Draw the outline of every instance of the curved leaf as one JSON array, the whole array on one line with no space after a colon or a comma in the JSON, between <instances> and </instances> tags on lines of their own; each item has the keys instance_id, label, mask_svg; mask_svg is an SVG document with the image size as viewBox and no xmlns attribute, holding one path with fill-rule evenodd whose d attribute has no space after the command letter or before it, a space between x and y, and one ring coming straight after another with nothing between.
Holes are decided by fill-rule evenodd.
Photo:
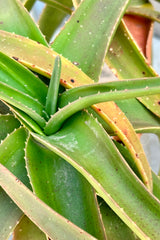
<instances>
[{"instance_id":1,"label":"curved leaf","mask_svg":"<svg viewBox=\"0 0 160 240\"><path fill-rule=\"evenodd\" d=\"M156 87L159 85L160 85L160 77L149 77L151 78L132 79L120 81L115 81L104 83L96 83L88 85L85 85L70 89L62 93L59 97L58 103L60 108L76 100L80 97L83 97L95 94L97 94L105 92L117 91L122 90L126 91L129 90L145 88Z\"/></svg>"},{"instance_id":2,"label":"curved leaf","mask_svg":"<svg viewBox=\"0 0 160 240\"><path fill-rule=\"evenodd\" d=\"M55 114L52 116L46 125L44 129L45 134L50 135L54 133L59 130L65 120L72 115L78 111L84 108L91 106L92 104L114 100L124 99L130 97L135 97L137 93L138 94L141 94L139 95L145 94L149 95L150 94L148 90L153 88L142 88L142 90L138 89L134 90L122 91L118 91L103 93L98 92L98 94L88 95L90 96L83 97L69 104L61 109ZM138 152L136 156L137 158L138 159L134 159L133 163L137 165L136 166L144 182L148 187L150 189L152 185L151 178L151 174L149 165L146 159L144 158L140 160L139 157ZM159 87L153 87L154 91L158 92L160 91ZM114 123L117 123L116 119ZM154 93L156 92L151 92Z\"/></svg>"},{"instance_id":3,"label":"curved leaf","mask_svg":"<svg viewBox=\"0 0 160 240\"><path fill-rule=\"evenodd\" d=\"M10 34L5 32L1 32L0 37L0 50L4 52L10 56L14 55L18 56L19 61L24 64L46 76L51 76L53 62L57 54L49 49L43 46L39 46L34 42L28 39L23 38L19 36L15 35L14 36ZM136 135L132 126L124 114L118 107L115 103L112 102L108 103L102 103L96 106L93 106L93 108L100 116L103 120L109 124L109 125L120 138L128 148L131 152L132 156L138 161L137 155L139 152L139 156L142 162L145 161L146 163L146 158L138 137ZM61 84L68 88L85 84L92 83L94 82L79 69L61 56L62 63ZM13 46L17 46L18 52L14 50ZM151 183L151 172L148 176ZM17 42L17 39L23 39L23 45L21 40ZM31 50L35 58L31 57ZM39 54L42 54L40 59ZM34 68L32 67L34 62ZM115 119L117 120L115 125ZM148 167L148 173L150 170ZM152 188L150 183L150 189ZM98 110L101 109L101 111Z\"/></svg>"},{"instance_id":4,"label":"curved leaf","mask_svg":"<svg viewBox=\"0 0 160 240\"><path fill-rule=\"evenodd\" d=\"M95 120L84 112L72 116L67 122L66 122L61 130L55 134L50 136L39 136L36 134L32 133L33 137L39 142L63 158L75 167L79 172L85 176L88 181L92 184L98 193L115 212L141 239L147 239L147 237L153 240L159 240L160 208L160 202L148 191L131 170L115 147L110 138L103 129L99 126ZM92 151L88 151L89 146L92 146Z\"/></svg>"},{"instance_id":5,"label":"curved leaf","mask_svg":"<svg viewBox=\"0 0 160 240\"><path fill-rule=\"evenodd\" d=\"M129 98L133 98L139 96L152 95L159 92L160 88L159 84L158 83L157 87L145 88L143 87L138 89L128 90L122 90L110 92L102 92L102 94L99 90L98 93L87 96L85 96L76 100L71 103L70 103L61 109L52 116L47 123L44 129L45 133L48 135L52 134L59 130L65 120L75 113L94 104L102 102L117 100L121 100ZM102 109L98 110L101 111L101 110Z\"/></svg>"},{"instance_id":6,"label":"curved leaf","mask_svg":"<svg viewBox=\"0 0 160 240\"><path fill-rule=\"evenodd\" d=\"M66 240L68 239L87 240L96 239L90 235L70 222L70 221L61 216L50 208L33 194L23 183L12 174L8 170L7 168L0 164L0 184L11 198L12 198L31 220L38 225L40 229L46 233L50 238L57 239L62 239ZM30 204L27 203L29 202Z\"/></svg>"}]
</instances>

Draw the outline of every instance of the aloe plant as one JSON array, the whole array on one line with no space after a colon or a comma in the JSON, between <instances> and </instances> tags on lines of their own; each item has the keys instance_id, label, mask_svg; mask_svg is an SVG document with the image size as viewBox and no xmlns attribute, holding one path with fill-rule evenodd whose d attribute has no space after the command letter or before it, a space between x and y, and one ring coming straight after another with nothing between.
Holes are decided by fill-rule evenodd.
<instances>
[{"instance_id":1,"label":"aloe plant","mask_svg":"<svg viewBox=\"0 0 160 240\"><path fill-rule=\"evenodd\" d=\"M0 240L7 240L11 234L14 240L76 239L123 240L149 239L154 240L159 240L160 230L160 178L152 172L137 133L151 132L159 135L160 131L160 83L160 78L149 63L148 53L144 49L150 47L145 37L152 29L152 20L159 21L159 14L147 0L122 0L118 1L104 0L60 0L44 0L45 6L39 20L39 28L30 15L30 11L36 1L0 0L0 142ZM129 25L129 18L131 18L133 27L137 25L134 21L143 21L147 19L147 30L140 31L143 42L141 46ZM117 81L99 83L101 71L105 61L117 77ZM69 13L70 17L53 41L50 40Z\"/></svg>"}]
</instances>

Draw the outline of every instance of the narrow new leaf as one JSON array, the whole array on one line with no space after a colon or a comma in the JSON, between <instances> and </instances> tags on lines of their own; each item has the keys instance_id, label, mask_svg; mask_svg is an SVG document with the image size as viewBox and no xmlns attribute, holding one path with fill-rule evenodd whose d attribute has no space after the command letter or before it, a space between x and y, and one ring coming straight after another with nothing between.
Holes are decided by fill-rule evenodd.
<instances>
[{"instance_id":1,"label":"narrow new leaf","mask_svg":"<svg viewBox=\"0 0 160 240\"><path fill-rule=\"evenodd\" d=\"M122 90L126 91L130 89L130 90L144 88L156 87L160 85L160 77L147 77L149 78L133 79L126 80L120 81L115 81L104 83L96 83L88 85L78 87L70 89L66 91L61 94L58 101L59 107L62 107L66 105L70 102L72 102L80 97L83 97L88 96L93 94L97 94L105 92L116 91Z\"/></svg>"},{"instance_id":2,"label":"narrow new leaf","mask_svg":"<svg viewBox=\"0 0 160 240\"><path fill-rule=\"evenodd\" d=\"M65 120L75 113L84 108L90 107L92 105L97 103L109 101L120 100L137 97L138 96L144 96L157 93L160 91L160 87L159 85L156 87L146 88L142 88L140 89L123 91L123 90L104 93L93 94L93 95L86 96L74 101L61 109L52 116L46 125L44 129L45 133L48 135L50 135L54 133L59 130Z\"/></svg>"},{"instance_id":3,"label":"narrow new leaf","mask_svg":"<svg viewBox=\"0 0 160 240\"><path fill-rule=\"evenodd\" d=\"M57 105L59 90L60 81L61 69L61 60L59 56L58 55L55 59L54 67L53 70L51 78L49 85L48 92L46 98L46 103L45 110L48 114L49 116L54 114L57 110Z\"/></svg>"}]
</instances>

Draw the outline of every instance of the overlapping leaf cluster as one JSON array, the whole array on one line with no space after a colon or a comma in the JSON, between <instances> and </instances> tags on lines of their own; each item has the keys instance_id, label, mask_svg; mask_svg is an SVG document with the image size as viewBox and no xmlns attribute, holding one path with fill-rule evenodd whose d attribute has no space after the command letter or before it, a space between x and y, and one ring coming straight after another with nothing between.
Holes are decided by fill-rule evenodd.
<instances>
[{"instance_id":1,"label":"overlapping leaf cluster","mask_svg":"<svg viewBox=\"0 0 160 240\"><path fill-rule=\"evenodd\" d=\"M0 239L6 240L12 232L14 240L37 239L116 239L147 239L158 240L160 232L160 179L152 172L142 147L137 133L151 132L159 134L160 130L160 78L148 63L131 35L122 18L125 13L138 15L153 20L159 21L158 14L147 0L132 1L126 0L113 1L109 0L69 0L43 0L46 4L39 21L40 30L28 14L35 1L29 0L20 2L13 0L0 0L0 123L0 233ZM119 80L106 83L98 83L100 75L104 62L115 72ZM53 35L69 13L71 16L54 41L50 43ZM119 142L114 136L118 136Z\"/></svg>"}]
</instances>

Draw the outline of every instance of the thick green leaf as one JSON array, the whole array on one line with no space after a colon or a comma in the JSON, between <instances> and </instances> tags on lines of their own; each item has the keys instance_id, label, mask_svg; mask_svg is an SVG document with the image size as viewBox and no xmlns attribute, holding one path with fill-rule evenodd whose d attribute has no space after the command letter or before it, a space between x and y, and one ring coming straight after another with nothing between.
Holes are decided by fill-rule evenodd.
<instances>
[{"instance_id":1,"label":"thick green leaf","mask_svg":"<svg viewBox=\"0 0 160 240\"><path fill-rule=\"evenodd\" d=\"M57 212L72 222L98 239L106 239L99 214L97 202L94 189L90 185L81 174L80 174L69 164L60 157L54 153L38 143L31 137L28 141L26 151L27 167L31 182L32 182L33 189L37 196Z\"/></svg>"},{"instance_id":2,"label":"thick green leaf","mask_svg":"<svg viewBox=\"0 0 160 240\"><path fill-rule=\"evenodd\" d=\"M99 194L116 213L140 238L145 240L148 237L153 240L159 240L160 218L160 203L144 186L130 169L115 147L110 138L103 129L99 126L95 120L84 112L75 115L66 122L61 130L55 134L49 137L39 136L33 133L34 138L54 152L62 157L75 167L80 173L82 173L95 188Z\"/></svg>"},{"instance_id":3,"label":"thick green leaf","mask_svg":"<svg viewBox=\"0 0 160 240\"><path fill-rule=\"evenodd\" d=\"M46 237L42 231L28 218L24 215L17 226L16 227L13 233L13 240L46 240Z\"/></svg>"},{"instance_id":4,"label":"thick green leaf","mask_svg":"<svg viewBox=\"0 0 160 240\"><path fill-rule=\"evenodd\" d=\"M96 81L98 81L103 63L104 58L117 27L120 21L129 2L129 0L121 0L117 1L107 0L84 0L78 7L69 20L65 25L65 27L60 33L51 45L54 50L70 60L73 63L79 67L84 72L90 77Z\"/></svg>"},{"instance_id":5,"label":"thick green leaf","mask_svg":"<svg viewBox=\"0 0 160 240\"><path fill-rule=\"evenodd\" d=\"M59 11L58 9L51 7L48 5L47 4L43 11L40 17L39 22L39 26L42 32L45 36L48 42L49 42L52 36L60 26L64 20L67 15L64 11ZM59 2L61 3L71 10L72 6L73 6L72 1L73 0L60 0Z\"/></svg>"},{"instance_id":6,"label":"thick green leaf","mask_svg":"<svg viewBox=\"0 0 160 240\"><path fill-rule=\"evenodd\" d=\"M12 198L31 220L38 225L40 229L46 233L51 239L62 239L66 240L71 239L84 240L95 239L95 238L73 224L68 220L63 217L50 208L33 194L19 179L9 172L7 168L0 164L0 184L11 198Z\"/></svg>"},{"instance_id":7,"label":"thick green leaf","mask_svg":"<svg viewBox=\"0 0 160 240\"><path fill-rule=\"evenodd\" d=\"M30 187L25 166L24 155L24 149L26 138L26 134L25 129L21 128L16 130L12 133L1 143L0 148L0 163L4 165L19 178L23 181L23 183ZM22 212L6 194L1 188L0 190L0 239L2 240L6 240L7 238L14 228L22 215ZM13 120L9 121L8 120L8 124L12 124Z\"/></svg>"},{"instance_id":8,"label":"thick green leaf","mask_svg":"<svg viewBox=\"0 0 160 240\"><path fill-rule=\"evenodd\" d=\"M23 6L20 1L14 0L5 0L7 1L0 0L0 7L1 5L0 12L0 19L1 23L0 26L0 30L4 30L12 33L13 32L20 35L27 37L28 37L33 40L37 41L47 46L47 43L36 25L26 10Z\"/></svg>"},{"instance_id":9,"label":"thick green leaf","mask_svg":"<svg viewBox=\"0 0 160 240\"><path fill-rule=\"evenodd\" d=\"M0 82L6 83L8 85L22 92L27 94L36 99L38 99L38 101L44 105L45 105L46 100L47 88L45 84L37 77L28 70L22 66L22 65L0 52Z\"/></svg>"}]
</instances>

